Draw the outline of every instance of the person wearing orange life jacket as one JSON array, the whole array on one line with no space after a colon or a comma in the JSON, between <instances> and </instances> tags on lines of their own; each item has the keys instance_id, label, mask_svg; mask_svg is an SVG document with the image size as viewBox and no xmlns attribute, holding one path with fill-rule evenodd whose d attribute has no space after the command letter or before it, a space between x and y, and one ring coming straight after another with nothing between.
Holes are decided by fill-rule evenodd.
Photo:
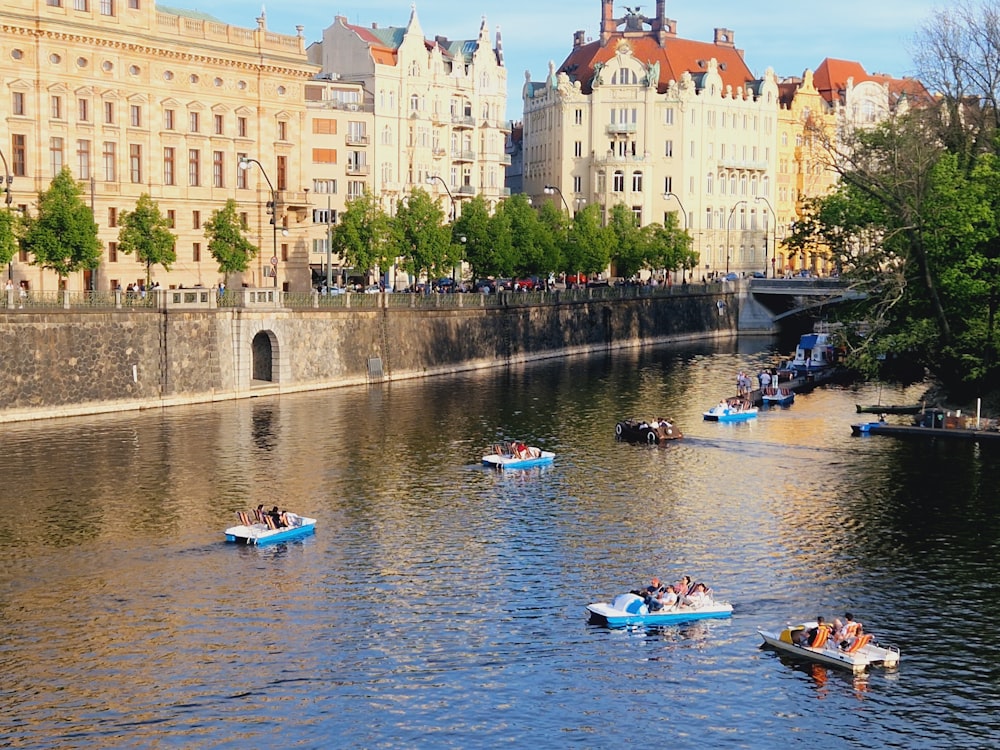
<instances>
[{"instance_id":1,"label":"person wearing orange life jacket","mask_svg":"<svg viewBox=\"0 0 1000 750\"><path fill-rule=\"evenodd\" d=\"M827 625L823 616L817 616L816 626L807 630L804 629L796 633L795 640L796 644L804 647L819 648L823 647L830 636L831 628Z\"/></svg>"},{"instance_id":2,"label":"person wearing orange life jacket","mask_svg":"<svg viewBox=\"0 0 1000 750\"><path fill-rule=\"evenodd\" d=\"M846 612L844 616L845 620L837 635L838 642L841 648L848 651L853 650L852 647L863 634L863 627L861 622L854 620L852 613Z\"/></svg>"}]
</instances>

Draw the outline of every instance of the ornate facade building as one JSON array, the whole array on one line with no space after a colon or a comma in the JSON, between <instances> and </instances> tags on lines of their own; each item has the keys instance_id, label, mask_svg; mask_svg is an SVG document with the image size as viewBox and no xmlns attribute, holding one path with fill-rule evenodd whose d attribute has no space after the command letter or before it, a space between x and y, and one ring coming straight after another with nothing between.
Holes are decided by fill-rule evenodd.
<instances>
[{"instance_id":1,"label":"ornate facade building","mask_svg":"<svg viewBox=\"0 0 1000 750\"><path fill-rule=\"evenodd\" d=\"M262 245L260 256L240 281L252 285L298 286L308 284L308 254L303 225L310 219L304 167L308 144L303 136L306 119L304 87L318 70L308 62L302 37L268 32L263 14L253 29L228 26L204 14L156 7L154 0L4 0L0 24L0 147L11 180L11 207L29 212L63 165L81 182L95 217L104 251L99 269L67 278L68 289L106 291L145 279L145 267L117 250L119 215L133 209L141 193L149 193L174 226L177 260L169 272L154 266L152 277L164 286L211 286L221 281L218 265L209 254L202 224L230 198L237 199L252 240ZM25 281L32 289L54 290L57 278L17 255L8 270L15 284ZM239 169L241 158L254 160L248 169Z\"/></svg>"},{"instance_id":2,"label":"ornate facade building","mask_svg":"<svg viewBox=\"0 0 1000 750\"><path fill-rule=\"evenodd\" d=\"M589 203L597 203L605 216L616 203L628 206L643 224L664 220L667 211L680 212L680 226L689 230L701 259L695 277L721 273L762 271L765 267L765 240L772 222L777 135L778 83L770 69L762 78L754 78L735 44L733 31L719 28L710 44L677 37L676 22L665 17L665 0L657 0L656 17L648 18L630 10L623 18L613 18L612 0L603 0L600 39L588 43L577 31L572 51L559 68L552 66L545 82L526 81L524 88L524 189L537 202L556 192L569 213Z\"/></svg>"},{"instance_id":3,"label":"ornate facade building","mask_svg":"<svg viewBox=\"0 0 1000 750\"><path fill-rule=\"evenodd\" d=\"M504 149L508 130L505 118L507 80L499 31L492 47L484 20L475 39L453 41L440 36L426 40L414 8L406 27L356 27L340 16L324 31L322 43L309 48L310 59L321 66L322 72L359 83L365 89L365 105L373 115L371 161L366 163L373 192L388 212L416 186L440 197L447 216L460 216L462 200L481 194L493 205L510 192L504 186L504 169L510 160Z\"/></svg>"}]
</instances>

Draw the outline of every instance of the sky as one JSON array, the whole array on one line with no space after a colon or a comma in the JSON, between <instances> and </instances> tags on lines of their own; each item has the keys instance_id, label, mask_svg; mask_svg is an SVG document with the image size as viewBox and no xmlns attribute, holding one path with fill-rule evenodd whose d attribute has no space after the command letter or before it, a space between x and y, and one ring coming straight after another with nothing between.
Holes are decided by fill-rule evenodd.
<instances>
[{"instance_id":1,"label":"sky","mask_svg":"<svg viewBox=\"0 0 1000 750\"><path fill-rule=\"evenodd\" d=\"M712 2L667 0L666 17L676 20L678 37L711 43L715 27L731 29L751 71L758 77L771 67L779 77L799 76L807 69L815 69L827 57L860 62L867 71L900 77L916 74L912 51L916 32L930 21L934 11L948 5L947 0L841 0L827 5L793 0L716 0ZM527 71L533 81L544 81L551 60L558 67L571 50L575 31L582 30L589 40L599 36L601 0L549 0L540 6L531 0L420 0L414 5L425 37L445 36L450 39L476 39L484 17L493 43L499 26L508 76L507 119L521 120L521 93ZM356 25L406 26L412 4L403 0L355 0L343 6L329 0L297 0L288 7L281 3L263 4L250 0L170 0L164 5L206 12L231 25L253 29L263 6L269 30L294 36L296 25L303 25L306 44L321 40L322 32L340 14ZM626 5L648 16L655 16L657 0L615 0L614 17L624 17Z\"/></svg>"}]
</instances>

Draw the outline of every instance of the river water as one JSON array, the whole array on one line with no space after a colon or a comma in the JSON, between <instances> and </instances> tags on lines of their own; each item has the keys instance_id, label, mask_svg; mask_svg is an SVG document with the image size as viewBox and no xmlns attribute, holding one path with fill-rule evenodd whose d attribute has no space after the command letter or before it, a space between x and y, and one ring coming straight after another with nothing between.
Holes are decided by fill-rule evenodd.
<instances>
[{"instance_id":1,"label":"river water","mask_svg":"<svg viewBox=\"0 0 1000 750\"><path fill-rule=\"evenodd\" d=\"M920 390L823 387L741 426L702 422L701 412L734 391L735 372L774 363L780 356L776 342L751 339L735 344L654 348L418 381L140 413L1 426L0 527L0 745L25 748L240 747L587 747L647 743L679 748L812 748L831 745L894 748L993 748L1000 733L1000 631L997 627L1000 451L990 446L850 437L855 403L914 401ZM756 629L848 610L904 653L900 669L859 675L797 664L761 648ZM734 604L733 618L659 629L615 631L589 624L583 607L659 577L675 579L686 572ZM315 537L259 550L223 543L222 529L259 502L318 517ZM558 453L554 467L499 475L478 466L483 447L500 437L520 437ZM686 439L657 448L615 443L614 424L626 416L673 417Z\"/></svg>"}]
</instances>

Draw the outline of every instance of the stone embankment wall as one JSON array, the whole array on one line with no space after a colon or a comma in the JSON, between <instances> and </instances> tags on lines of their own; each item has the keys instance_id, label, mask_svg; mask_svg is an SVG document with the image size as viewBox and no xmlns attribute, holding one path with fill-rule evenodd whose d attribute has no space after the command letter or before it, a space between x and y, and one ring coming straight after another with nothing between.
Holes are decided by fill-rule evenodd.
<instances>
[{"instance_id":1,"label":"stone embankment wall","mask_svg":"<svg viewBox=\"0 0 1000 750\"><path fill-rule=\"evenodd\" d=\"M667 341L736 335L736 313L723 294L706 293L620 300L589 300L555 304L427 309L385 306L347 309L269 309L215 308L206 310L22 311L0 313L0 422L140 409L326 388L447 373L610 348L632 347Z\"/></svg>"}]
</instances>

